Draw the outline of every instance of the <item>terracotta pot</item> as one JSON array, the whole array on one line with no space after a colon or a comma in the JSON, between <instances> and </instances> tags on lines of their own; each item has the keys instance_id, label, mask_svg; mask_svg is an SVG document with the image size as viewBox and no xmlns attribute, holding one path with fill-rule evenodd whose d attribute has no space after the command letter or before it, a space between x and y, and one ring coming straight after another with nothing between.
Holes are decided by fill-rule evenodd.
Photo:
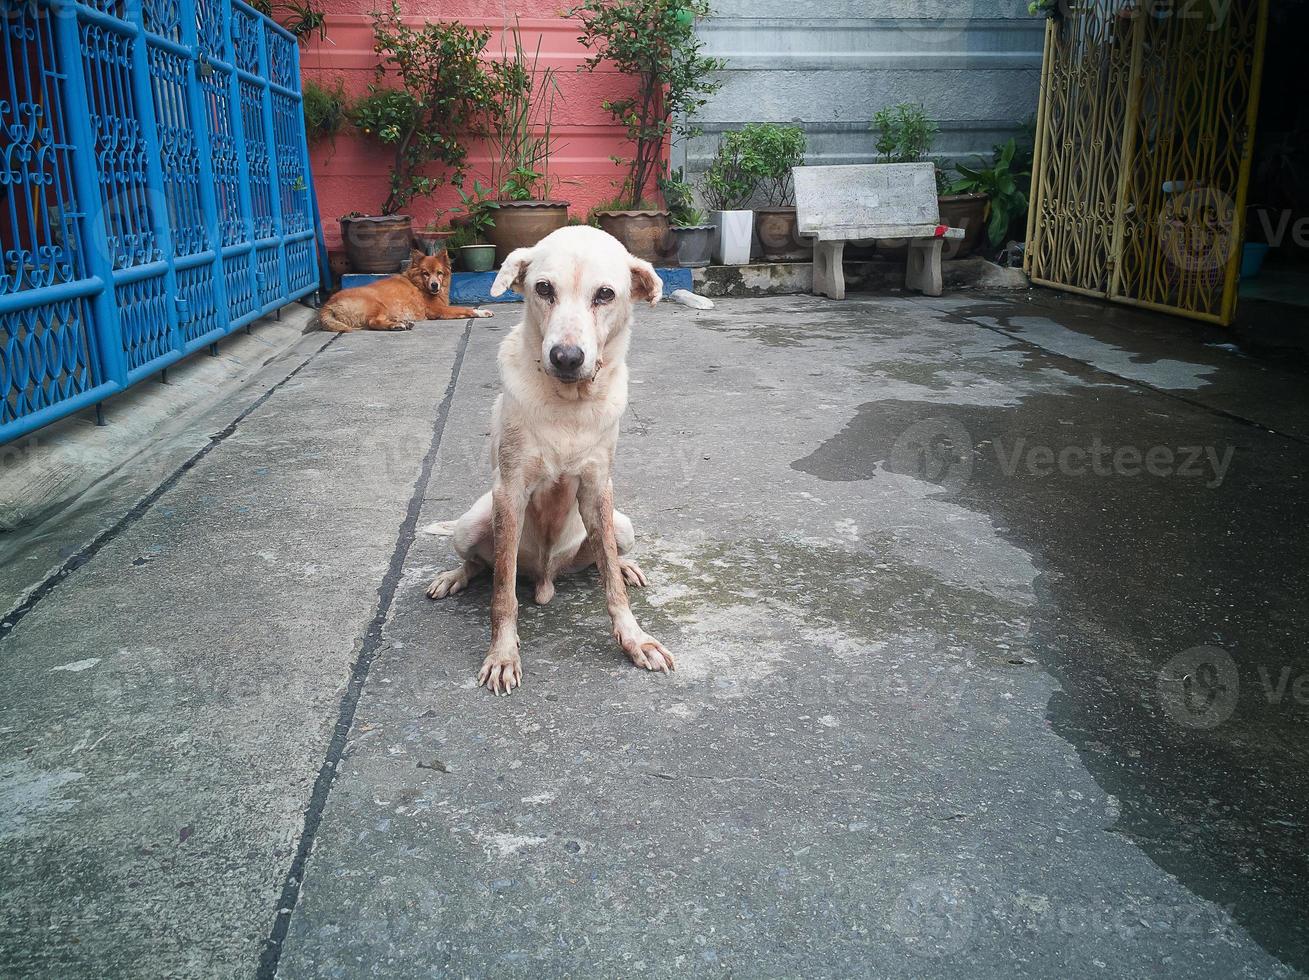
<instances>
[{"instance_id":1,"label":"terracotta pot","mask_svg":"<svg viewBox=\"0 0 1309 980\"><path fill-rule=\"evenodd\" d=\"M671 230L677 242L678 265L685 268L698 268L710 265L715 237L716 226L712 225L676 226Z\"/></svg>"},{"instance_id":2,"label":"terracotta pot","mask_svg":"<svg viewBox=\"0 0 1309 980\"><path fill-rule=\"evenodd\" d=\"M341 217L340 223L344 247L352 271L370 273L392 273L400 271L403 261L411 255L412 219L407 215L375 216Z\"/></svg>"},{"instance_id":3,"label":"terracotta pot","mask_svg":"<svg viewBox=\"0 0 1309 980\"><path fill-rule=\"evenodd\" d=\"M798 235L796 207L755 208L755 228L765 259L772 261L807 261L812 259L813 245Z\"/></svg>"},{"instance_id":4,"label":"terracotta pot","mask_svg":"<svg viewBox=\"0 0 1309 980\"><path fill-rule=\"evenodd\" d=\"M454 234L454 230L430 231L414 231L414 238L418 248L426 254L433 255L445 249L445 242Z\"/></svg>"},{"instance_id":5,"label":"terracotta pot","mask_svg":"<svg viewBox=\"0 0 1309 980\"><path fill-rule=\"evenodd\" d=\"M658 265L671 260L676 254L676 242L670 230L670 212L666 210L622 210L597 213L596 219L601 229L616 237L632 255Z\"/></svg>"},{"instance_id":6,"label":"terracotta pot","mask_svg":"<svg viewBox=\"0 0 1309 980\"><path fill-rule=\"evenodd\" d=\"M513 249L533 246L549 234L567 224L569 202L528 200L524 201L501 201L493 212L494 226L486 231L485 238L496 247L496 262L501 265Z\"/></svg>"},{"instance_id":7,"label":"terracotta pot","mask_svg":"<svg viewBox=\"0 0 1309 980\"><path fill-rule=\"evenodd\" d=\"M947 240L943 247L943 258L964 258L987 242L986 214L989 197L986 193L966 193L940 196L938 202L941 224L965 229L964 239Z\"/></svg>"}]
</instances>

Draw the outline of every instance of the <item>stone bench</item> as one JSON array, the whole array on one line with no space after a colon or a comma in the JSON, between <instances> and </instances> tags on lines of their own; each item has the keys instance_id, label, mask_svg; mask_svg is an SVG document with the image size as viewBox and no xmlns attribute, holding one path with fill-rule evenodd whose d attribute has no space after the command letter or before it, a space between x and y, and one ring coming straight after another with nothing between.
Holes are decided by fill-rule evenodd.
<instances>
[{"instance_id":1,"label":"stone bench","mask_svg":"<svg viewBox=\"0 0 1309 980\"><path fill-rule=\"evenodd\" d=\"M846 295L842 265L845 243L882 239L909 239L905 286L934 297L942 293L941 253L944 240L962 238L965 230L940 224L934 165L929 163L794 167L798 233L814 239L813 292L840 300Z\"/></svg>"}]
</instances>

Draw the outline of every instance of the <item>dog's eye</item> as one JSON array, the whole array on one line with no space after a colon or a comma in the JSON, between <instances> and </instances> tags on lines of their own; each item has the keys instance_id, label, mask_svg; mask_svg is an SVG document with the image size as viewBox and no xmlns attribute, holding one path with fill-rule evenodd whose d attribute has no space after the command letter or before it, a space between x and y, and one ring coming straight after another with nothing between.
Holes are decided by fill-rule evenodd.
<instances>
[{"instance_id":1,"label":"dog's eye","mask_svg":"<svg viewBox=\"0 0 1309 980\"><path fill-rule=\"evenodd\" d=\"M599 305L607 304L615 298L615 292L611 287L603 286L596 291L594 298L594 304Z\"/></svg>"},{"instance_id":2,"label":"dog's eye","mask_svg":"<svg viewBox=\"0 0 1309 980\"><path fill-rule=\"evenodd\" d=\"M552 284L544 280L536 282L535 291L539 297L549 300L553 300L554 296L554 290Z\"/></svg>"}]
</instances>

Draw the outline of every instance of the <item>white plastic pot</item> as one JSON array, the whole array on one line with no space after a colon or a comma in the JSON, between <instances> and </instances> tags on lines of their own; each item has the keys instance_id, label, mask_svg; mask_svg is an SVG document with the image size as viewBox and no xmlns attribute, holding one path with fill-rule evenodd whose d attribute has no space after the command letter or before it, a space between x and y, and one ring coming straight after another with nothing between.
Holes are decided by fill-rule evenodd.
<instances>
[{"instance_id":1,"label":"white plastic pot","mask_svg":"<svg viewBox=\"0 0 1309 980\"><path fill-rule=\"evenodd\" d=\"M714 252L715 261L719 264L728 265L743 265L749 263L752 243L754 211L750 210L712 211L712 221L717 230L717 236Z\"/></svg>"}]
</instances>

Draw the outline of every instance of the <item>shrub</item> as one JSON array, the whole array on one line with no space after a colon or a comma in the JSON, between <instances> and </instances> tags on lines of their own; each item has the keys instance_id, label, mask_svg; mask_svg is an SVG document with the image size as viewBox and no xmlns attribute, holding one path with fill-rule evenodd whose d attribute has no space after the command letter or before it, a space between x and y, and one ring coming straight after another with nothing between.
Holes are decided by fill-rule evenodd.
<instances>
[{"instance_id":1,"label":"shrub","mask_svg":"<svg viewBox=\"0 0 1309 980\"><path fill-rule=\"evenodd\" d=\"M393 214L417 196L425 196L446 180L457 185L463 181L468 150L462 141L466 135L485 135L501 113L502 78L480 60L490 33L455 22L426 22L419 28L404 23L397 0L387 9L372 13L376 52L383 57L377 69L378 83L393 78L400 88L389 88L377 83L354 112L356 126L395 149L389 193L381 213ZM420 172L431 163L442 164L448 171L441 180Z\"/></svg>"},{"instance_id":2,"label":"shrub","mask_svg":"<svg viewBox=\"0 0 1309 980\"><path fill-rule=\"evenodd\" d=\"M502 199L516 201L547 197L550 190L549 162L555 147L552 125L554 103L559 91L554 66L540 66L540 38L530 61L526 56L517 22L511 32L513 46L512 53L507 52L503 60L491 64L499 80L501 92L501 112L491 130L489 141L492 154L492 186Z\"/></svg>"},{"instance_id":3,"label":"shrub","mask_svg":"<svg viewBox=\"0 0 1309 980\"><path fill-rule=\"evenodd\" d=\"M803 163L807 140L801 127L769 124L747 124L740 133L743 165L756 178L756 185L762 187L767 201L771 206L784 206L795 203L791 174L792 168Z\"/></svg>"},{"instance_id":4,"label":"shrub","mask_svg":"<svg viewBox=\"0 0 1309 980\"><path fill-rule=\"evenodd\" d=\"M652 178L661 171L665 140L674 134L674 119L691 117L721 85L709 77L724 66L722 61L699 54L703 46L694 33L695 18L707 16L710 8L705 0L586 0L566 13L582 20L580 42L595 51L584 66L592 72L603 62L613 63L620 72L638 79L637 96L601 102L603 107L624 130L635 151L630 160L615 156L615 163L627 163L628 172L623 187L624 206L635 207L642 199ZM700 128L692 126L678 132L679 140L700 134Z\"/></svg>"},{"instance_id":5,"label":"shrub","mask_svg":"<svg viewBox=\"0 0 1309 980\"><path fill-rule=\"evenodd\" d=\"M927 117L921 105L903 103L874 113L871 128L879 133L875 147L883 163L906 163L926 161L938 132L938 126Z\"/></svg>"},{"instance_id":6,"label":"shrub","mask_svg":"<svg viewBox=\"0 0 1309 980\"><path fill-rule=\"evenodd\" d=\"M753 194L759 181L757 175L747 162L745 141L741 131L722 133L716 155L704 175L704 196L711 210L733 210L743 207Z\"/></svg>"}]
</instances>

